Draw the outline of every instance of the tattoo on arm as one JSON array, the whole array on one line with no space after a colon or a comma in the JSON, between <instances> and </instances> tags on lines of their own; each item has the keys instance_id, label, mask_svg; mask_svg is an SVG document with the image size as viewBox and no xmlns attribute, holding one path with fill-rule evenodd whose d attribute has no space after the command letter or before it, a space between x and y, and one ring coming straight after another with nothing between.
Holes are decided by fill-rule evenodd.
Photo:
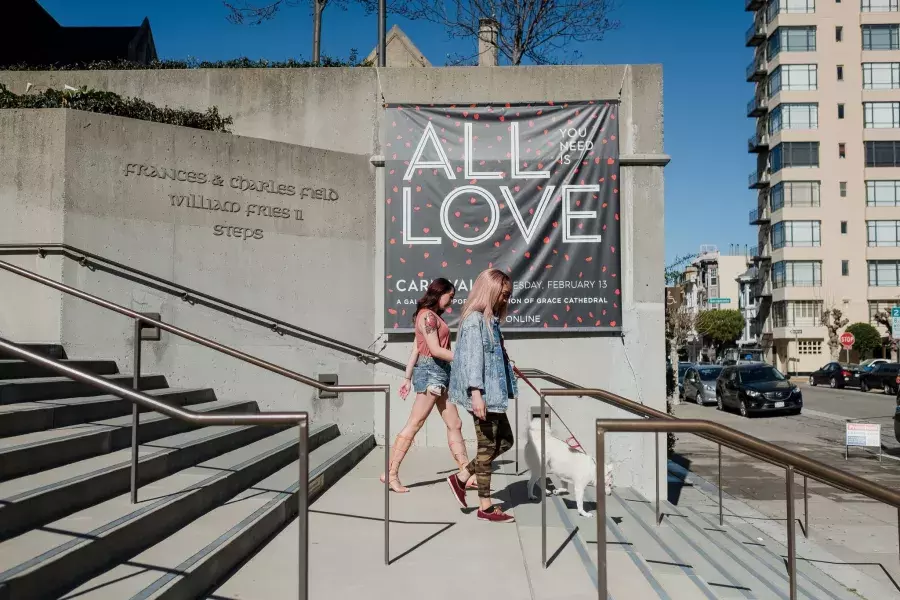
<instances>
[{"instance_id":1,"label":"tattoo on arm","mask_svg":"<svg viewBox=\"0 0 900 600\"><path fill-rule=\"evenodd\" d=\"M429 312L425 316L423 320L424 324L424 330L426 334L430 334L436 332L438 328L437 322L436 318L434 314Z\"/></svg>"}]
</instances>

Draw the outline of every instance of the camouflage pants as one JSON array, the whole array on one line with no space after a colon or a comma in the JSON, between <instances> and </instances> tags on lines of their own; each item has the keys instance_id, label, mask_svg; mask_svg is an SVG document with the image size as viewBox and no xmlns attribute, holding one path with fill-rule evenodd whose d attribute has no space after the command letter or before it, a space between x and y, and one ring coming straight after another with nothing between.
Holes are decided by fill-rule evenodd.
<instances>
[{"instance_id":1,"label":"camouflage pants","mask_svg":"<svg viewBox=\"0 0 900 600\"><path fill-rule=\"evenodd\" d=\"M488 413L486 420L481 420L473 415L477 439L477 455L466 467L467 472L475 474L480 498L491 498L490 481L493 461L512 447L514 442L514 438L509 421L505 413Z\"/></svg>"}]
</instances>

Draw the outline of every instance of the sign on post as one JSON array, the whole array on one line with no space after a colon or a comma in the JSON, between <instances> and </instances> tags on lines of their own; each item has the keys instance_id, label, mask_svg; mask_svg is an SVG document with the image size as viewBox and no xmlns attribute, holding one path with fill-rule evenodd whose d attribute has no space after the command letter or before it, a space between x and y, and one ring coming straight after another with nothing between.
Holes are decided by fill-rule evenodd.
<instances>
[{"instance_id":1,"label":"sign on post","mask_svg":"<svg viewBox=\"0 0 900 600\"><path fill-rule=\"evenodd\" d=\"M900 339L900 306L896 306L891 308L892 331L892 335L893 339Z\"/></svg>"},{"instance_id":2,"label":"sign on post","mask_svg":"<svg viewBox=\"0 0 900 600\"><path fill-rule=\"evenodd\" d=\"M848 460L849 450L850 446L867 448L876 446L879 450L879 461L882 462L881 428L881 424L856 423L846 422L845 443L845 460Z\"/></svg>"},{"instance_id":3,"label":"sign on post","mask_svg":"<svg viewBox=\"0 0 900 600\"><path fill-rule=\"evenodd\" d=\"M731 299L729 298L709 298L708 303L711 304L729 304L731 303Z\"/></svg>"},{"instance_id":4,"label":"sign on post","mask_svg":"<svg viewBox=\"0 0 900 600\"><path fill-rule=\"evenodd\" d=\"M849 332L843 332L840 337L840 342L843 348L849 351L853 346L855 342L855 338L853 334Z\"/></svg>"}]
</instances>

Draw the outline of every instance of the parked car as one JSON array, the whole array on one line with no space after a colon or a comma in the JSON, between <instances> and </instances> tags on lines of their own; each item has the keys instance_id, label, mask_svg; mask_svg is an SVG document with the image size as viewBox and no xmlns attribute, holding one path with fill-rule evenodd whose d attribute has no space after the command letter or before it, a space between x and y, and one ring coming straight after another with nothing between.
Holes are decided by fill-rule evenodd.
<instances>
[{"instance_id":1,"label":"parked car","mask_svg":"<svg viewBox=\"0 0 900 600\"><path fill-rule=\"evenodd\" d=\"M855 387L859 387L860 383L859 377L860 371L859 365L846 363L830 362L811 374L809 378L809 385L814 386L821 384L826 384L833 388Z\"/></svg>"},{"instance_id":2,"label":"parked car","mask_svg":"<svg viewBox=\"0 0 900 600\"><path fill-rule=\"evenodd\" d=\"M876 366L880 364L889 363L890 361L886 359L867 359L859 364L861 371L865 372L869 372L873 370Z\"/></svg>"},{"instance_id":3,"label":"parked car","mask_svg":"<svg viewBox=\"0 0 900 600\"><path fill-rule=\"evenodd\" d=\"M711 404L715 404L716 400L715 392L716 390L716 380L723 371L723 367L714 365L701 365L697 366L693 366L687 370L684 381L684 399L691 399L700 405Z\"/></svg>"},{"instance_id":4,"label":"parked car","mask_svg":"<svg viewBox=\"0 0 900 600\"><path fill-rule=\"evenodd\" d=\"M790 383L786 376L772 366L763 364L751 364L726 367L717 380L716 389L717 406L719 410L738 409L742 416L749 417L755 414L767 412L784 412L798 416L802 409L802 393L798 387Z\"/></svg>"},{"instance_id":5,"label":"parked car","mask_svg":"<svg viewBox=\"0 0 900 600\"><path fill-rule=\"evenodd\" d=\"M897 386L897 380L900 375L900 364L887 362L878 364L871 371L859 373L860 387L863 392L867 392L871 389L882 389L885 394L896 394Z\"/></svg>"}]
</instances>

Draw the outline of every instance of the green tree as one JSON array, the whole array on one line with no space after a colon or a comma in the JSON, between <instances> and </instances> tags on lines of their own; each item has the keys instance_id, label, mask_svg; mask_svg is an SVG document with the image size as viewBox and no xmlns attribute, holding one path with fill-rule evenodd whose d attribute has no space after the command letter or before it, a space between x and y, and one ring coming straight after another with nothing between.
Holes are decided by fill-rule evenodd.
<instances>
[{"instance_id":1,"label":"green tree","mask_svg":"<svg viewBox=\"0 0 900 600\"><path fill-rule=\"evenodd\" d=\"M882 337L876 328L868 323L858 322L848 326L845 331L853 334L855 338L853 349L859 353L861 359L869 357L870 353L876 348L880 347L882 343Z\"/></svg>"},{"instance_id":2,"label":"green tree","mask_svg":"<svg viewBox=\"0 0 900 600\"><path fill-rule=\"evenodd\" d=\"M697 320L697 328L698 332L711 340L715 346L718 354L721 349L733 343L740 338L745 327L745 319L740 310L707 310L700 313Z\"/></svg>"}]
</instances>

